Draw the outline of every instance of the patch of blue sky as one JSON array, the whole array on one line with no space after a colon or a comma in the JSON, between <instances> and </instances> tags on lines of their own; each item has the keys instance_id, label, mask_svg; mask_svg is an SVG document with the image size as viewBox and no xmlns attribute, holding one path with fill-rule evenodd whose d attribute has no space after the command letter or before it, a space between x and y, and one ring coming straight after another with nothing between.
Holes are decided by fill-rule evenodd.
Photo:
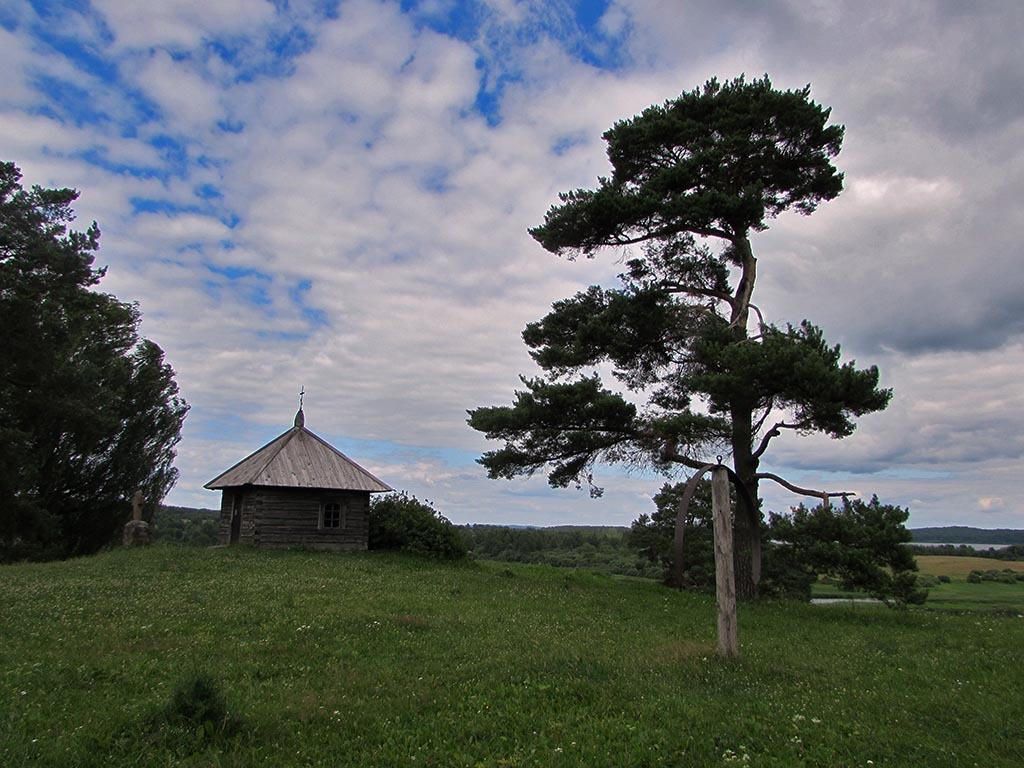
<instances>
[{"instance_id":1,"label":"patch of blue sky","mask_svg":"<svg viewBox=\"0 0 1024 768\"><path fill-rule=\"evenodd\" d=\"M309 31L299 24L293 24L287 28L274 29L266 43L266 48L279 59L285 60L293 58L309 51L315 45L315 38Z\"/></svg>"},{"instance_id":2,"label":"patch of blue sky","mask_svg":"<svg viewBox=\"0 0 1024 768\"><path fill-rule=\"evenodd\" d=\"M214 184L205 183L194 188L194 194L199 198L204 200L217 199L224 197L222 193Z\"/></svg>"},{"instance_id":3,"label":"patch of blue sky","mask_svg":"<svg viewBox=\"0 0 1024 768\"><path fill-rule=\"evenodd\" d=\"M94 16L90 0L28 0L28 4L39 18L45 21L49 20L52 25L57 25L70 14L74 13L84 16Z\"/></svg>"},{"instance_id":4,"label":"patch of blue sky","mask_svg":"<svg viewBox=\"0 0 1024 768\"><path fill-rule=\"evenodd\" d=\"M12 31L18 28L19 16L12 4L0 4L0 27L8 31Z\"/></svg>"},{"instance_id":5,"label":"patch of blue sky","mask_svg":"<svg viewBox=\"0 0 1024 768\"><path fill-rule=\"evenodd\" d=\"M157 179L165 182L173 176L185 177L189 170L187 153L184 146L169 137L161 137L149 142L158 152L158 156L162 162L157 165L143 165L116 160L111 157L109 148L105 146L93 146L73 152L71 156L79 159L91 165L114 174L142 179ZM158 205L158 200L147 201L142 198L137 198L142 207Z\"/></svg>"},{"instance_id":6,"label":"patch of blue sky","mask_svg":"<svg viewBox=\"0 0 1024 768\"><path fill-rule=\"evenodd\" d=\"M497 126L501 121L501 114L500 109L501 99L498 91L494 89L489 89L482 83L476 95L474 103L474 109L486 119L488 124L492 127ZM482 62L478 62L478 66L483 66Z\"/></svg>"},{"instance_id":7,"label":"patch of blue sky","mask_svg":"<svg viewBox=\"0 0 1024 768\"><path fill-rule=\"evenodd\" d=\"M220 205L223 199L220 189L208 184L196 188L194 192L197 202L185 204L160 198L152 198L136 196L129 199L134 214L147 213L160 213L170 216L187 213L214 216L224 225L232 229L237 226L241 219L237 214L231 211L224 211ZM232 241L224 240L220 245L233 247Z\"/></svg>"},{"instance_id":8,"label":"patch of blue sky","mask_svg":"<svg viewBox=\"0 0 1024 768\"><path fill-rule=\"evenodd\" d=\"M242 133L245 129L245 123L242 121L229 118L217 121L216 125L222 132L236 134Z\"/></svg>"},{"instance_id":9,"label":"patch of blue sky","mask_svg":"<svg viewBox=\"0 0 1024 768\"><path fill-rule=\"evenodd\" d=\"M314 327L326 327L329 323L327 313L323 310L308 304L308 295L312 287L312 281L304 278L288 289L289 298L299 309L302 316Z\"/></svg>"},{"instance_id":10,"label":"patch of blue sky","mask_svg":"<svg viewBox=\"0 0 1024 768\"><path fill-rule=\"evenodd\" d=\"M204 264L205 268L211 273L227 280L206 279L202 283L204 291L213 298L219 301L223 298L225 291L229 291L233 295L239 297L249 304L258 307L269 307L273 303L268 290L272 280L271 276L258 270L251 268L228 266L221 267L210 264Z\"/></svg>"},{"instance_id":11,"label":"patch of blue sky","mask_svg":"<svg viewBox=\"0 0 1024 768\"><path fill-rule=\"evenodd\" d=\"M468 467L477 467L481 474L485 471L476 464L479 453L451 448L430 447L402 444L385 439L375 438L354 438L342 434L326 433L316 429L315 408L312 412L307 408L307 426L348 456L360 463L371 460L397 464L433 461L450 468ZM320 429L326 429L326 425L322 425Z\"/></svg>"},{"instance_id":12,"label":"patch of blue sky","mask_svg":"<svg viewBox=\"0 0 1024 768\"><path fill-rule=\"evenodd\" d=\"M263 77L284 77L294 72L294 60L314 47L315 35L300 24L290 22L283 18L280 24L271 29L265 37L257 38L242 36L222 37L205 41L203 54L207 59L215 57L232 72L230 78L235 84L251 82Z\"/></svg>"},{"instance_id":13,"label":"patch of blue sky","mask_svg":"<svg viewBox=\"0 0 1024 768\"><path fill-rule=\"evenodd\" d=\"M616 69L624 63L624 50L622 46L623 36L610 36L602 26L601 21L610 6L610 0L581 0L574 4L575 19L580 33L577 39L576 52L583 61L592 66L604 69Z\"/></svg>"},{"instance_id":14,"label":"patch of blue sky","mask_svg":"<svg viewBox=\"0 0 1024 768\"><path fill-rule=\"evenodd\" d=\"M148 213L161 213L171 215L183 213L199 213L203 210L197 205L182 205L167 200L138 197L132 197L129 201L132 207L133 214Z\"/></svg>"},{"instance_id":15,"label":"patch of blue sky","mask_svg":"<svg viewBox=\"0 0 1024 768\"><path fill-rule=\"evenodd\" d=\"M273 279L271 275L251 267L225 266L218 266L210 264L204 264L205 268L212 273L223 276L233 281L245 278L252 278L269 283Z\"/></svg>"},{"instance_id":16,"label":"patch of blue sky","mask_svg":"<svg viewBox=\"0 0 1024 768\"><path fill-rule=\"evenodd\" d=\"M493 127L499 124L502 120L501 109L502 94L509 85L521 82L522 78L519 73L505 70L497 70L489 59L484 57L479 57L476 62L477 69L481 74L479 87L474 102L474 109L486 119L489 125Z\"/></svg>"},{"instance_id":17,"label":"patch of blue sky","mask_svg":"<svg viewBox=\"0 0 1024 768\"><path fill-rule=\"evenodd\" d=\"M949 479L954 476L952 472L940 470L935 470L909 467L887 468L872 474L877 477L897 479L928 480L934 480Z\"/></svg>"},{"instance_id":18,"label":"patch of blue sky","mask_svg":"<svg viewBox=\"0 0 1024 768\"><path fill-rule=\"evenodd\" d=\"M222 299L225 289L229 289L233 293L251 305L259 307L269 307L273 303L265 286L248 283L240 285L233 284L226 286L222 283L214 281L206 281L205 285L207 289L208 294L218 299ZM272 338L277 338L278 334L271 334Z\"/></svg>"},{"instance_id":19,"label":"patch of blue sky","mask_svg":"<svg viewBox=\"0 0 1024 768\"><path fill-rule=\"evenodd\" d=\"M554 154L561 157L573 148L587 143L587 137L581 134L575 134L573 135L566 135L558 138L553 144L551 149Z\"/></svg>"},{"instance_id":20,"label":"patch of blue sky","mask_svg":"<svg viewBox=\"0 0 1024 768\"><path fill-rule=\"evenodd\" d=\"M114 160L109 155L109 148L105 146L94 146L71 153L69 156L82 160L90 165L118 175L127 176L142 179L161 178L165 176L163 170L159 168L136 165Z\"/></svg>"},{"instance_id":21,"label":"patch of blue sky","mask_svg":"<svg viewBox=\"0 0 1024 768\"><path fill-rule=\"evenodd\" d=\"M186 425L193 428L193 437L214 441L219 444L228 443L240 443L242 447L237 459L239 461L258 447L267 444L283 431L288 425L282 425L279 429L272 426L254 424L242 416L205 412L201 404L193 403L193 415L201 415L201 418L189 419ZM211 479L229 467L210 467L209 471ZM248 413L250 409L242 406L239 413Z\"/></svg>"},{"instance_id":22,"label":"patch of blue sky","mask_svg":"<svg viewBox=\"0 0 1024 768\"><path fill-rule=\"evenodd\" d=\"M450 173L448 169L443 167L435 167L426 171L421 177L421 185L424 190L434 193L441 194L451 191L450 177Z\"/></svg>"},{"instance_id":23,"label":"patch of blue sky","mask_svg":"<svg viewBox=\"0 0 1024 768\"><path fill-rule=\"evenodd\" d=\"M480 75L480 85L473 108L493 126L501 122L500 106L503 94L508 86L521 81L522 75L517 66L514 52L543 40L551 40L572 56L594 67L613 70L622 66L625 59L622 35L609 35L600 23L609 6L608 0L574 0L563 4L543 2L531 8L517 22L486 25L481 21L486 16L479 3L456 3L445 23L434 17L425 17L433 21L430 25L434 30L472 42L479 52L476 65ZM477 8L476 15L466 8Z\"/></svg>"},{"instance_id":24,"label":"patch of blue sky","mask_svg":"<svg viewBox=\"0 0 1024 768\"><path fill-rule=\"evenodd\" d=\"M112 61L103 57L93 43L108 44L113 41L113 35L102 21L95 17L91 18L98 40L87 42L74 35L63 34L58 24L48 23L46 17L40 12L41 23L33 24L30 30L35 39L49 47L69 61L76 69L94 76L104 81L116 81L119 76L117 65Z\"/></svg>"},{"instance_id":25,"label":"patch of blue sky","mask_svg":"<svg viewBox=\"0 0 1024 768\"><path fill-rule=\"evenodd\" d=\"M183 140L167 134L160 134L150 139L148 143L157 151L164 163L164 178L171 176L186 177L190 169L189 155L186 144Z\"/></svg>"},{"instance_id":26,"label":"patch of blue sky","mask_svg":"<svg viewBox=\"0 0 1024 768\"><path fill-rule=\"evenodd\" d=\"M313 15L327 19L337 19L342 0L310 0L308 4L310 11ZM271 0L271 1L278 13L284 13L290 10L293 4L292 0Z\"/></svg>"},{"instance_id":27,"label":"patch of blue sky","mask_svg":"<svg viewBox=\"0 0 1024 768\"><path fill-rule=\"evenodd\" d=\"M96 107L96 94L80 86L54 76L41 73L31 78L37 90L49 103L50 115L77 124L113 123L119 126L122 137L134 137L137 125L146 123L158 116L157 106L135 87L122 79L117 61L104 55L103 47L113 41L113 35L99 16L92 13L87 3L39 3L36 8L41 20L27 28L36 44L47 48L64 59L75 70L94 79L103 88L118 93L118 115L110 115ZM86 40L77 26L59 23L68 13L79 11L91 29L92 34ZM63 31L70 26L70 32Z\"/></svg>"},{"instance_id":28,"label":"patch of blue sky","mask_svg":"<svg viewBox=\"0 0 1024 768\"><path fill-rule=\"evenodd\" d=\"M846 463L842 469L827 470L818 468L810 469L806 467L791 468L772 466L766 470L776 472L797 485L814 487L828 485L827 490L832 490L842 484L863 484L866 478L878 478L890 480L940 480L954 477L953 473L944 470L928 469L912 467L896 467L884 466L889 463L883 459Z\"/></svg>"},{"instance_id":29,"label":"patch of blue sky","mask_svg":"<svg viewBox=\"0 0 1024 768\"><path fill-rule=\"evenodd\" d=\"M47 115L78 126L89 124L105 124L111 122L110 115L96 107L95 101L87 90L72 82L56 77L44 74L38 74L29 79L31 86L46 95L47 105L38 110Z\"/></svg>"},{"instance_id":30,"label":"patch of blue sky","mask_svg":"<svg viewBox=\"0 0 1024 768\"><path fill-rule=\"evenodd\" d=\"M256 339L263 342L296 342L303 341L309 338L310 334L308 332L288 331L278 331L266 329L255 330L253 334Z\"/></svg>"},{"instance_id":31,"label":"patch of blue sky","mask_svg":"<svg viewBox=\"0 0 1024 768\"><path fill-rule=\"evenodd\" d=\"M403 12L411 18L418 29L426 28L449 37L469 42L475 40L479 35L483 23L489 13L486 5L478 0L460 0L447 4L417 0L401 0L400 6Z\"/></svg>"}]
</instances>

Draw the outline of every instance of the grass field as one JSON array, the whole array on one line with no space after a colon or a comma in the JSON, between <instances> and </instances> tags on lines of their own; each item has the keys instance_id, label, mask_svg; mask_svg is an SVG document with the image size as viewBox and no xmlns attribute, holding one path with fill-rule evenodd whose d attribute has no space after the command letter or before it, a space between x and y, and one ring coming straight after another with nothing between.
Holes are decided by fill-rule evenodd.
<instances>
[{"instance_id":1,"label":"grass field","mask_svg":"<svg viewBox=\"0 0 1024 768\"><path fill-rule=\"evenodd\" d=\"M995 611L1012 615L1024 613L1024 582L1009 584L989 582L969 583L965 579L972 570L988 571L1009 569L1019 573L1024 572L1024 561L1003 561L986 558L945 556L918 556L916 559L921 573L939 576L944 575L951 577L952 582L935 586L930 589L927 604L928 608L964 611Z\"/></svg>"},{"instance_id":2,"label":"grass field","mask_svg":"<svg viewBox=\"0 0 1024 768\"><path fill-rule=\"evenodd\" d=\"M1024 687L1024 621L1016 615L890 610L874 606L812 606L786 602L743 605L740 611L741 660L729 663L715 659L713 600L637 580L623 580L545 567L486 564L449 565L374 553L343 554L151 547L67 562L0 567L0 766L635 766L1018 766L1024 764L1024 731L1019 696ZM174 689L197 672L210 676L228 700L231 728L223 730L172 719Z\"/></svg>"},{"instance_id":3,"label":"grass field","mask_svg":"<svg viewBox=\"0 0 1024 768\"><path fill-rule=\"evenodd\" d=\"M955 578L963 579L973 570L1001 570L1008 569L1024 574L1024 561L1003 561L989 558L973 557L941 556L916 556L919 569L921 573L936 575L948 575Z\"/></svg>"}]
</instances>

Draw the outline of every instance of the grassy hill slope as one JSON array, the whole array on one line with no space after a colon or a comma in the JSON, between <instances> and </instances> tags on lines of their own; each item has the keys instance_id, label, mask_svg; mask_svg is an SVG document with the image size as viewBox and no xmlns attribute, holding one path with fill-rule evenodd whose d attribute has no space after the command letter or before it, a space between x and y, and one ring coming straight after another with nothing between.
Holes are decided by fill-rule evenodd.
<instances>
[{"instance_id":1,"label":"grassy hill slope","mask_svg":"<svg viewBox=\"0 0 1024 768\"><path fill-rule=\"evenodd\" d=\"M741 660L723 663L713 656L715 609L709 597L670 591L651 582L616 579L545 567L478 563L450 565L375 553L345 555L151 546L62 563L9 566L0 569L0 766L218 765L437 766L919 766L1024 764L1024 725L1019 716L1019 692L1024 686L1024 622L1017 616L896 611L870 606L814 606L786 603L742 606L740 616ZM225 696L231 713L228 730L175 719L174 690L198 671Z\"/></svg>"}]
</instances>

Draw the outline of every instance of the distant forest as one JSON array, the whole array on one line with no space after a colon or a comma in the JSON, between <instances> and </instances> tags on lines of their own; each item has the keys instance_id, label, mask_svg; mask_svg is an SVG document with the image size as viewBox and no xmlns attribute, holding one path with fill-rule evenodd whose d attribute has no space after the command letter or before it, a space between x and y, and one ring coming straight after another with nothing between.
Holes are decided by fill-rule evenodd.
<instances>
[{"instance_id":1,"label":"distant forest","mask_svg":"<svg viewBox=\"0 0 1024 768\"><path fill-rule=\"evenodd\" d=\"M662 578L664 568L642 556L630 544L630 529L621 527L577 526L561 526L537 528L519 528L489 525L466 525L458 528L466 541L471 559L542 564L560 567L581 568L615 574L648 578Z\"/></svg>"},{"instance_id":2,"label":"distant forest","mask_svg":"<svg viewBox=\"0 0 1024 768\"><path fill-rule=\"evenodd\" d=\"M184 507L161 505L150 522L153 540L168 543L175 543L196 546L211 546L217 544L217 537L219 521L219 511L207 509L199 509Z\"/></svg>"},{"instance_id":3,"label":"distant forest","mask_svg":"<svg viewBox=\"0 0 1024 768\"><path fill-rule=\"evenodd\" d=\"M928 527L911 529L914 543L945 543L968 544L1008 545L1024 545L1024 530L1010 529L985 529L962 526L950 526L946 527Z\"/></svg>"},{"instance_id":4,"label":"distant forest","mask_svg":"<svg viewBox=\"0 0 1024 768\"><path fill-rule=\"evenodd\" d=\"M630 528L610 526L576 526L520 527L475 524L458 526L473 559L543 564L561 567L579 568L629 576L660 578L663 574L662 568L641 555L630 543ZM913 540L912 549L915 555L981 556L1005 560L1024 560L1024 530L1004 529L983 529L961 526L911 529ZM174 506L161 506L152 521L153 538L157 541L194 546L211 546L217 544L218 511ZM1006 549L975 549L971 544L1004 545ZM946 544L946 546L913 546L913 544Z\"/></svg>"}]
</instances>

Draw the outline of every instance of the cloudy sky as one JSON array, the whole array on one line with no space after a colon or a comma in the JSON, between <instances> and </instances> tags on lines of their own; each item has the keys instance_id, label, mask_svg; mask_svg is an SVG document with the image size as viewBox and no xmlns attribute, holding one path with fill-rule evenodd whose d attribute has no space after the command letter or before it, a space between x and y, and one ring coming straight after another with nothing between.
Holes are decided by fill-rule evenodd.
<instances>
[{"instance_id":1,"label":"cloudy sky","mask_svg":"<svg viewBox=\"0 0 1024 768\"><path fill-rule=\"evenodd\" d=\"M860 365L876 364L895 395L889 410L862 419L855 435L842 441L786 435L775 442L763 466L806 486L862 492L911 508L910 524L1024 528L1024 281L1020 269L1024 232L1024 10L1018 1L865 3L795 0L773 2L658 0L275 0L64 0L0 0L0 159L15 161L28 183L79 188L79 224L97 220L104 234L97 263L110 267L102 289L142 306L143 334L162 345L191 408L177 456L181 477L168 502L214 508L219 498L202 484L290 426L304 386L307 426L390 483L429 500L455 522L629 525L665 479L602 467L595 478L607 491L598 501L575 489L550 490L543 479L491 482L474 460L490 446L464 423L469 407L510 403L520 373L535 373L519 334L553 302L593 283L613 284L620 254L567 263L543 251L527 234L563 190L590 185L608 169L600 134L614 122L718 77L769 75L781 89L812 84L812 94L847 130L837 165L846 173L846 190L810 217L784 215L753 240L760 271L755 301L774 322L813 320ZM781 511L800 499L765 482L766 507Z\"/></svg>"}]
</instances>

